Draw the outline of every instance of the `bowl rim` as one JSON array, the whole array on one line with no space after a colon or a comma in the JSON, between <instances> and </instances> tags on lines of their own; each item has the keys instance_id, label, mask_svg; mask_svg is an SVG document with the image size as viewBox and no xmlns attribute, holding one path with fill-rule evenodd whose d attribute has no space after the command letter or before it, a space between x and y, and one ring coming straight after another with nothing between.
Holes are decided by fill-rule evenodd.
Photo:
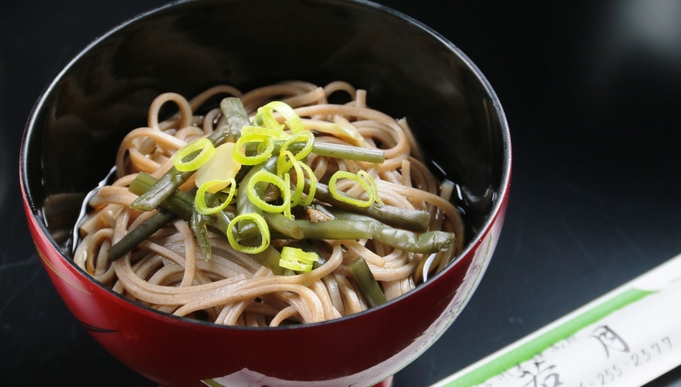
<instances>
[{"instance_id":1,"label":"bowl rim","mask_svg":"<svg viewBox=\"0 0 681 387\"><path fill-rule=\"evenodd\" d=\"M47 98L63 77L80 59L101 42L121 30L141 20L183 4L197 2L196 0L176 0L138 14L114 26L94 39L74 55L69 61L51 80L40 94L33 107L24 128L19 155L19 175L22 198L30 210L30 215L37 226L37 231L44 236L53 250L58 253L60 259L64 261L89 283L127 304L141 309L147 313L151 312L159 318L166 318L182 324L197 325L208 328L241 331L259 331L282 332L294 329L308 329L342 322L363 317L377 310L390 307L404 298L409 297L449 272L465 258L470 255L473 250L491 230L492 226L503 212L508 198L511 176L512 154L510 132L506 116L496 93L482 72L462 50L435 30L414 18L387 6L367 0L323 0L328 4L340 4L360 6L386 13L419 29L431 36L455 55L468 67L484 90L484 94L489 98L498 117L504 156L498 193L484 222L459 254L446 268L412 290L380 306L336 319L304 324L273 327L254 327L232 326L191 319L159 311L115 292L97 281L65 255L49 233L34 200L27 182L27 159L29 141L35 128L38 113L46 103ZM246 0L225 0L229 2Z\"/></svg>"}]
</instances>

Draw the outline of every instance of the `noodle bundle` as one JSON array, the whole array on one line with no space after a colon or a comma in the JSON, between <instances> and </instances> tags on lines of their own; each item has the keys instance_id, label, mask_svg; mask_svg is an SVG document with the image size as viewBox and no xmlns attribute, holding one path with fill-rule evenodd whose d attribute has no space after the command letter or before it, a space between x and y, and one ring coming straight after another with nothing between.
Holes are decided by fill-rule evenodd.
<instances>
[{"instance_id":1,"label":"noodle bundle","mask_svg":"<svg viewBox=\"0 0 681 387\"><path fill-rule=\"evenodd\" d=\"M367 92L337 80L323 87L300 81L290 81L260 88L244 93L230 86L216 86L189 100L175 93L165 93L157 97L150 106L147 126L131 130L122 141L115 160L116 180L100 189L88 202L92 210L80 224L81 240L74 255L75 262L102 284L131 299L163 312L221 324L258 327L326 321L361 312L375 305L355 271L359 256L370 272L370 282L379 284L379 293L389 301L410 291L428 275L440 270L460 252L463 246L463 225L459 213L450 200L453 188L450 182L439 183L425 166L405 120L397 120L367 106ZM264 183L263 200L270 206L285 206L288 193L298 190L300 202L282 222L294 228L300 226L304 236L296 239L293 231L270 226L271 238L258 234L263 249L254 253L252 247L236 244L218 227L207 227L202 237L194 226L195 212L183 217L159 207L144 212L133 207L140 194L132 191L144 179L158 182L175 167L173 155L231 124L229 118L219 106L209 110L209 102L220 96L237 97L251 122L258 120L258 109L274 101L289 106L321 150L335 146L383 156L381 162L337 157L314 149L301 162L306 172L295 174L293 166L284 190ZM399 218L393 225L372 217L372 213L354 214L354 199L371 209L393 209L398 213L427 214L425 227L417 231L401 225ZM112 258L109 251L130 234L164 216L167 222L130 250ZM287 247L313 253L316 261L305 270L272 266L272 257L283 258ZM186 173L187 178L171 198L181 204L183 195L204 195L195 192L200 180L199 173ZM246 198L238 187L234 199L226 200L223 191L211 192L227 201L221 214L225 223L233 220L238 211L237 202ZM179 113L163 121L159 116L161 108L168 103L177 105ZM331 194L323 195L328 185L329 191L336 190L345 202L335 204ZM273 116L290 134L285 113ZM339 172L365 177L359 180L332 177ZM333 98L348 101L341 104L328 102ZM274 222L274 215L265 214L263 219ZM243 180L248 169L235 175ZM441 235L451 235L452 239L443 240ZM318 182L315 193L312 181Z\"/></svg>"}]
</instances>

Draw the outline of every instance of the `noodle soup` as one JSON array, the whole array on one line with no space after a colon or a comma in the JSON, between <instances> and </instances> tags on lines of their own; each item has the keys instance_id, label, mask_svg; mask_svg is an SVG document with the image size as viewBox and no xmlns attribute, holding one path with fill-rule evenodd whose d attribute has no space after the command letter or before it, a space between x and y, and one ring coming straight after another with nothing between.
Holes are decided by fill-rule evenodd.
<instances>
[{"instance_id":1,"label":"noodle soup","mask_svg":"<svg viewBox=\"0 0 681 387\"><path fill-rule=\"evenodd\" d=\"M508 127L499 100L480 70L455 46L421 23L387 8L366 1L316 0L204 0L175 2L125 22L93 41L62 70L39 98L28 121L21 150L20 179L27 221L43 266L76 320L113 356L154 383L165 386L368 386L377 384L407 365L443 335L470 299L483 276L501 233L510 185L511 151ZM179 167L193 163L195 154L210 155L208 144L191 145L220 131L223 100L240 101L257 138L236 146L245 158L265 154L289 140L255 133L271 124L294 137L281 162L283 170L261 175L245 192L263 207L283 210L270 216L283 222L276 227L255 217L231 225L230 215L191 230L193 211L169 215L164 227L135 243L122 246L117 243L168 209L132 212L127 209L165 174L160 173L179 152ZM210 184L201 196L202 179L187 180L183 193L170 190L178 212L195 205L196 198L204 198L205 211L224 205L231 212L230 183ZM382 222L386 229L353 208L377 201L413 214L427 213L427 229ZM361 295L353 262L361 255L386 300L369 301ZM276 110L257 119L258 109L273 100L288 105L305 126L321 118L324 123L297 135L281 117L289 113ZM338 158L321 154L338 146L347 147L350 140L354 152L382 160ZM431 254L420 235L450 236L433 240L445 251ZM115 174L92 200L85 197L115 166ZM279 91L261 99L252 93L262 88L296 88L296 93ZM204 102L191 102L216 85L230 85ZM274 250L289 268L260 258L265 250ZM246 172L263 166L242 164L233 179L236 184ZM89 218L77 226L84 200L92 205ZM209 290L205 306L190 293ZM269 239L240 229L271 230ZM328 230L330 222L350 222L356 227L340 227ZM315 149L299 160L295 156L311 143ZM317 184L314 202L308 204L314 174ZM345 137L323 132L339 128L348 130ZM324 112L322 106L330 103L342 110ZM216 146L210 160L223 154L222 145ZM86 255L74 254L75 238ZM462 214L463 238L456 220ZM275 188L259 190L264 181ZM330 195L320 200L326 186Z\"/></svg>"},{"instance_id":2,"label":"noodle soup","mask_svg":"<svg viewBox=\"0 0 681 387\"><path fill-rule=\"evenodd\" d=\"M258 88L244 94L230 86L216 86L188 101L176 93L161 94L151 105L147 126L134 129L124 137L116 156L116 181L99 189L87 204L94 209L80 224L79 231L84 238L74 253L74 262L107 287L160 311L230 325L266 326L326 321L357 313L404 295L429 276L442 269L463 249L464 231L462 218L451 201L453 182L439 182L418 156L418 146L405 119L397 120L367 106L367 92L340 80L321 87L308 82L291 81ZM207 138L229 146L226 156L217 156L181 175L176 153ZM235 122L219 106L198 114L205 102L221 95L236 97L243 108L243 120ZM140 209L139 202L154 195L145 188L172 175L178 181L176 194ZM200 180L225 182L212 192L230 196L218 210L205 206ZM281 182L280 187L268 182L259 183L266 200L245 195L255 172ZM266 225L249 238L243 229L247 221L230 223L236 217L256 217ZM245 156L245 143L254 148L268 145L277 143L280 151ZM160 108L167 103L178 105L179 112L163 122L159 117ZM311 254L313 263L284 258L294 252ZM129 242L149 224L156 224L148 238ZM267 116L269 106L276 106L283 114ZM227 237L238 227L241 241ZM297 153L285 153L284 146L292 149L299 144ZM328 103L333 98L345 99L346 103ZM204 227L196 226L197 219L203 219ZM248 239L257 246L244 246ZM216 149L208 141L206 150ZM116 252L127 243L125 252ZM183 202L180 194L190 197Z\"/></svg>"}]
</instances>

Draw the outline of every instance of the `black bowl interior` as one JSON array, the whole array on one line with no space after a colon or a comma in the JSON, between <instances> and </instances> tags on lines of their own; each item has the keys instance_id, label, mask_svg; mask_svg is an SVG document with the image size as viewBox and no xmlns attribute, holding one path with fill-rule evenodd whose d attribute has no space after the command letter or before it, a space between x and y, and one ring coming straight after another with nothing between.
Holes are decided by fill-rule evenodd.
<instances>
[{"instance_id":1,"label":"black bowl interior","mask_svg":"<svg viewBox=\"0 0 681 387\"><path fill-rule=\"evenodd\" d=\"M37 104L27 126L22 157L24 183L32 208L65 254L69 254L70 236L83 198L111 169L119 142L128 131L146 124L148 106L158 94L170 91L190 97L211 86L228 83L243 90L284 80L299 79L321 84L336 80L344 80L368 91L368 104L397 118L406 117L414 129L434 172L458 184L457 205L465 211L469 239L487 219L504 185L509 156L506 124L500 106L487 82L465 56L452 45L421 24L381 6L359 1L319 0L207 0L181 2L167 6L125 23L94 42L75 58L47 89Z\"/></svg>"}]
</instances>

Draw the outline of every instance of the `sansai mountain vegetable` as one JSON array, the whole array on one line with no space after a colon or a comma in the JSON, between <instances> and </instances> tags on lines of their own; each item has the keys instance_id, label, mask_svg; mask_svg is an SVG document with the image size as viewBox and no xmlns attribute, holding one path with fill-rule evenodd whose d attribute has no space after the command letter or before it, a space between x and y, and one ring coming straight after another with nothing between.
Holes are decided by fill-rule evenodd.
<instances>
[{"instance_id":1,"label":"sansai mountain vegetable","mask_svg":"<svg viewBox=\"0 0 681 387\"><path fill-rule=\"evenodd\" d=\"M222 324L265 327L325 321L357 313L401 296L424 281L422 273L435 273L445 267L461 252L465 225L454 202L455 185L440 181L412 151L418 145L408 134L408 124L367 105L366 92L340 80L321 87L302 81L286 81L243 92L227 85L216 85L188 100L176 93L160 93L149 106L147 124L130 129L121 140L115 158L116 176L87 198L87 212L75 235L74 262L106 287L165 313ZM167 101L178 106L178 113L161 120Z\"/></svg>"},{"instance_id":2,"label":"sansai mountain vegetable","mask_svg":"<svg viewBox=\"0 0 681 387\"><path fill-rule=\"evenodd\" d=\"M192 142L175 153L173 157L174 167L159 179L140 173L130 185L130 191L140 196L130 206L140 210L161 209L150 220L128 234L108 251L115 260L178 215L189 222L205 259L211 258L210 231L223 234L235 250L250 254L270 256L265 260L271 267L273 260L271 239L298 240L331 239L373 239L388 246L415 253L432 253L448 249L454 241L454 234L442 231L427 231L430 216L427 212L400 208L384 204L378 194L377 186L370 174L363 170L356 172L337 170L325 184L318 182L306 159L312 153L371 163L382 163L383 155L380 150L364 148L356 132L342 126L327 126L325 131L341 130L344 136L355 138L357 146L315 142L315 134L305 129L303 122L288 105L276 100L260 108L251 123L239 99L226 97L220 105L229 124L205 137ZM278 261L279 267L299 272L310 270L318 255L293 246L284 246ZM311 210L329 215L323 220L295 219L294 209L310 207L315 199L327 205L315 204ZM337 188L340 180L349 180L362 187L364 199L350 196ZM197 188L185 193L177 188L193 175ZM283 125L275 115L283 116Z\"/></svg>"}]
</instances>

